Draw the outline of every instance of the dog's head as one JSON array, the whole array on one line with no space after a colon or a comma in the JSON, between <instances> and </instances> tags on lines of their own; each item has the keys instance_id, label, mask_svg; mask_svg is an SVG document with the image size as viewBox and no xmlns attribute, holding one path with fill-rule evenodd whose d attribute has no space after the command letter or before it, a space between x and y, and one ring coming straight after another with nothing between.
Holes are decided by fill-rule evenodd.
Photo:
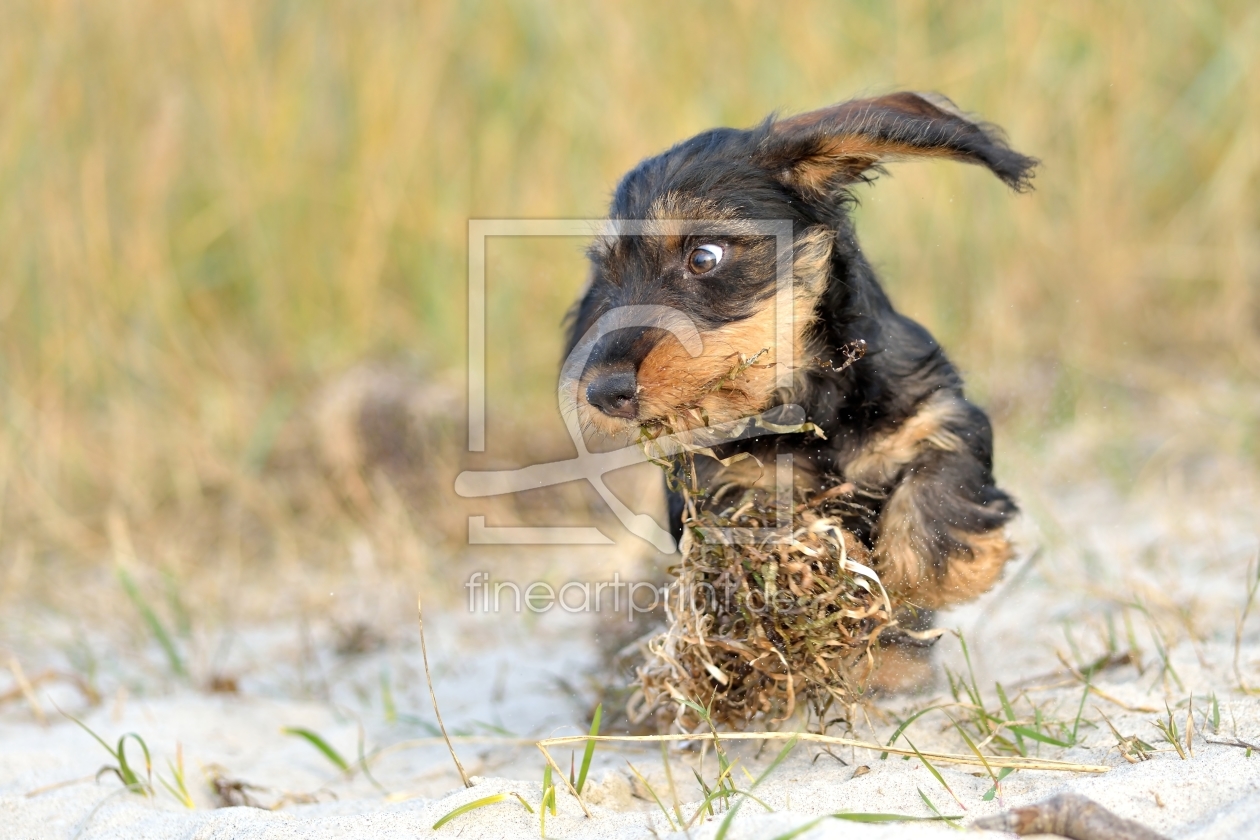
<instances>
[{"instance_id":1,"label":"dog's head","mask_svg":"<svg viewBox=\"0 0 1260 840\"><path fill-rule=\"evenodd\" d=\"M641 163L621 180L611 204L609 229L590 248L591 269L587 289L572 313L566 388L575 388L582 426L614 435L652 424L688 428L732 420L764 409L810 358L810 326L831 273L834 238L852 184L871 179L881 164L898 158L939 157L983 165L1016 190L1027 189L1035 161L1010 150L996 129L968 118L941 96L913 92L853 101L744 130L720 129L705 132ZM790 238L790 247L774 234L783 229Z\"/></svg>"}]
</instances>

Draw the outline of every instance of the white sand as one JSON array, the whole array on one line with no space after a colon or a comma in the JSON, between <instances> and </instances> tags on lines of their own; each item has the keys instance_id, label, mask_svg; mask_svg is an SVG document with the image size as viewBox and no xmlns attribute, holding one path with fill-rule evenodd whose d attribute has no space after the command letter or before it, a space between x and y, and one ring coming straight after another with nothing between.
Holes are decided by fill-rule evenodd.
<instances>
[{"instance_id":1,"label":"white sand","mask_svg":"<svg viewBox=\"0 0 1260 840\"><path fill-rule=\"evenodd\" d=\"M542 760L531 744L508 742L501 730L528 737L578 733L583 704L581 675L597 656L587 620L553 613L527 622L510 617L457 617L451 612L428 622L429 643L445 717L452 729L497 739L457 746L477 784L463 790L443 747L433 741L415 634L401 631L382 652L338 660L318 632L310 644L289 626L268 626L238 637L229 660L243 677L241 696L210 695L153 683L151 666L103 658L102 687L131 686L92 710L66 685L43 686L37 692L52 721L42 728L21 700L0 706L0 838L411 838L428 836L435 821L454 807L494 793L513 791L538 806ZM1193 509L1157 485L1122 499L1101 489L1016 487L1027 509L1023 544L1045 546L1039 560L1014 567L1000 590L943 618L943 626L964 630L991 709L994 683L1027 688L1048 717L1072 721L1083 693L1065 673L1055 653L1092 658L1103 649L1105 611L1120 601L1142 601L1170 643L1172 672L1163 669L1150 626L1136 609L1129 612L1143 655L1144 671L1125 665L1097 676L1097 688L1126 705L1163 709L1167 701L1184 729L1187 697L1195 697L1194 757L1182 761L1158 736L1153 713L1131 711L1095 695L1084 705L1081 746L1068 750L1040 744L1040 756L1111 766L1105 775L1020 771L1003 781L1001 802L982 800L991 783L981 769L938 765L965 812L919 762L846 749L829 756L802 745L756 793L776 812L745 802L729 838L769 838L842 810L929 816L920 789L946 814L964 813L963 823L1070 788L1173 838L1251 838L1260 824L1260 756L1207 741L1237 737L1260 743L1260 698L1236 690L1232 628L1243 602L1247 562L1255 550L1256 488L1234 484L1227 493L1198 495ZM669 800L659 752L599 748L590 796L595 817L587 820L568 794L560 794L558 815L547 819L547 837L638 838L669 835L666 820L625 768L628 757ZM49 785L91 776L108 758L99 745L52 710L51 699L77 713L111 742L128 730L141 733L154 751L155 769L168 778L167 763L181 742L198 809L187 811L163 790L151 800L121 791L116 779L103 777L29 795ZM538 837L538 818L511 799L458 817L435 834L449 837ZM356 755L360 719L369 749L414 739L430 739L384 755L371 766L387 797L360 774L348 781L308 744L279 730L298 725L320 733L348 758ZM214 809L199 768L213 766L260 787L257 798L270 804L283 793L317 794L318 804L289 804L276 812L244 807ZM869 825L825 819L800 837L928 838L954 836L940 823ZM0 652L15 650L32 674L45 664L65 668L65 657L51 645L42 649L28 619L1 618ZM887 701L856 726L856 737L887 739L895 723L890 715L950 698L942 680L935 696ZM931 712L908 730L920 750L965 751L941 712ZM1120 756L1100 710L1121 730L1160 748L1149 761L1130 765ZM1239 660L1244 679L1260 686L1260 614L1246 626ZM698 798L688 765L697 766L695 753L671 759L684 814L692 815ZM385 723L379 689L382 671L389 674L402 720ZM964 669L957 641L948 637L939 645L941 666ZM754 775L775 752L738 751ZM720 818L700 822L690 837L714 837ZM1213 693L1221 710L1218 732L1206 727ZM712 780L715 767L710 753L701 772ZM1122 647L1126 628L1112 623ZM0 694L12 684L0 675Z\"/></svg>"},{"instance_id":2,"label":"white sand","mask_svg":"<svg viewBox=\"0 0 1260 840\"><path fill-rule=\"evenodd\" d=\"M115 781L86 782L27 798L22 793L56 782L92 774L104 754L77 729L61 724L46 730L8 724L0 732L4 746L0 788L0 836L11 838L79 837L244 838L427 837L431 824L454 807L494 793L514 791L536 805L540 796L540 782L477 777L473 790L456 789L441 798L416 798L392 804L363 784L339 782L320 757L304 743L278 735L276 722L310 726L353 755L353 727L338 726L328 711L315 706L266 702L208 700L192 696L134 705L117 724L99 720L101 731L144 730L160 752L179 736L189 758L239 767L243 777L307 792L326 784L342 798L320 805L295 805L275 813L251 808L186 811L165 795L150 801L118 791ZM1250 838L1260 814L1260 754L1248 759L1243 750L1195 740L1195 758L1184 761L1167 752L1134 766L1119 760L1110 737L1092 729L1085 748L1066 751L1065 758L1114 766L1103 776L1024 771L1003 782L1005 805L1021 805L1069 788L1175 838ZM749 802L735 822L730 838L772 837L809 822L812 816L842 811L888 812L928 816L917 791L924 790L945 813L961 813L949 796L918 761L879 760L876 754L839 750L849 767L802 747L756 793L778 813L766 814ZM660 811L633 797L634 785L609 752L604 752L590 792L595 818L586 819L569 796L560 796L558 816L548 818L547 836L630 838L669 833ZM469 837L536 837L539 822L513 799L459 817L436 834ZM453 779L439 750L422 750L406 762L381 761L375 775L393 789L406 779L421 787L450 787ZM928 824L868 825L826 820L801 837L928 837L952 835L946 827ZM961 768L939 767L967 808L966 821L999 811L999 803L981 800L991 783ZM1242 734L1260 733L1260 702L1231 698L1221 715ZM668 789L654 753L626 752L662 795ZM1135 731L1154 742L1154 732L1141 723L1151 717L1118 711L1112 718L1123 732ZM720 820L710 819L691 832L693 837L712 837ZM466 762L477 763L479 750L461 744ZM930 730L916 735L919 748L933 747ZM870 767L870 772L852 779L857 761ZM1121 692L1126 685L1102 682L1103 690ZM688 817L696 809L694 800L682 808Z\"/></svg>"}]
</instances>

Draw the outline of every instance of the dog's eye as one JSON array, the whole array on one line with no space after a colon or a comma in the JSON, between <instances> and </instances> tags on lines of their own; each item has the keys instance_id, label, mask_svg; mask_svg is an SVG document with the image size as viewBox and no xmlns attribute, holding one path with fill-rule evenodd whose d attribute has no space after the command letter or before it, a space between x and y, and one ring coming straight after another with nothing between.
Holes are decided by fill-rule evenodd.
<instances>
[{"instance_id":1,"label":"dog's eye","mask_svg":"<svg viewBox=\"0 0 1260 840\"><path fill-rule=\"evenodd\" d=\"M724 250L721 246L710 244L705 244L694 249L689 255L687 261L688 268L693 274L700 275L705 274L715 269L720 262L724 254Z\"/></svg>"}]
</instances>

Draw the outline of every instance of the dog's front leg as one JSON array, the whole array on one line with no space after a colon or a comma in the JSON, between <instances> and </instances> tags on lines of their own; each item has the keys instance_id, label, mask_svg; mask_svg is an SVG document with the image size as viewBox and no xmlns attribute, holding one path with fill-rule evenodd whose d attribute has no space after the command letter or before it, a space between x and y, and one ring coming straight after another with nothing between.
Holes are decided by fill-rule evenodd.
<instances>
[{"instance_id":1,"label":"dog's front leg","mask_svg":"<svg viewBox=\"0 0 1260 840\"><path fill-rule=\"evenodd\" d=\"M990 435L987 419L976 409L960 399L926 405L913 422L898 432L897 446L883 445L879 462L894 485L878 519L874 534L876 568L886 588L904 602L895 617L898 624L881 635L882 654L879 667L869 681L871 687L883 691L907 691L931 683L930 647L916 631L931 629L934 610L973 599L993 586L1013 552L1004 526L1017 509L1009 497L994 485L990 465ZM914 445L906 445L912 431ZM898 465L898 454L908 457Z\"/></svg>"},{"instance_id":2,"label":"dog's front leg","mask_svg":"<svg viewBox=\"0 0 1260 840\"><path fill-rule=\"evenodd\" d=\"M879 518L875 539L876 566L886 587L917 608L938 609L973 599L993 586L1013 552L1003 526L1015 510L1008 497L990 483L982 481L985 471L968 452L931 452L907 469L902 481L895 487Z\"/></svg>"},{"instance_id":3,"label":"dog's front leg","mask_svg":"<svg viewBox=\"0 0 1260 840\"><path fill-rule=\"evenodd\" d=\"M1009 497L994 485L992 473L992 430L986 415L955 390L940 390L921 402L912 415L891 429L867 440L843 467L845 480L886 497L873 531L876 567L886 588L917 608L936 609L967 600L987 590L996 580L1011 552L1003 527L1017 509Z\"/></svg>"},{"instance_id":4,"label":"dog's front leg","mask_svg":"<svg viewBox=\"0 0 1260 840\"><path fill-rule=\"evenodd\" d=\"M931 683L930 644L915 632L931 629L934 610L970 600L991 588L1013 553L1003 525L1014 511L1014 505L998 488L981 480L988 472L972 455L965 451L932 451L910 467L889 498L878 521L875 548L876 567L887 589L900 597L905 605L896 614L897 625L881 634L881 658L868 686L886 692L915 690Z\"/></svg>"}]
</instances>

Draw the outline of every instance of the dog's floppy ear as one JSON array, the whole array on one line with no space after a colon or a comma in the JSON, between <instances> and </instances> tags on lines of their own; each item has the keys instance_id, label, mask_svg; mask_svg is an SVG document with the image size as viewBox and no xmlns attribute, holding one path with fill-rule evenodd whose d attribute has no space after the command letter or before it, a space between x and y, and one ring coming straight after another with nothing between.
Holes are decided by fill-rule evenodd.
<instances>
[{"instance_id":1,"label":"dog's floppy ear","mask_svg":"<svg viewBox=\"0 0 1260 840\"><path fill-rule=\"evenodd\" d=\"M996 127L970 119L942 95L927 93L901 92L879 97L855 100L769 123L757 153L761 163L786 182L807 195L823 198L854 182L869 179L873 168L886 161L915 157L941 157L985 166L1016 191L1030 190L1033 170L1039 161L1011 150Z\"/></svg>"}]
</instances>

